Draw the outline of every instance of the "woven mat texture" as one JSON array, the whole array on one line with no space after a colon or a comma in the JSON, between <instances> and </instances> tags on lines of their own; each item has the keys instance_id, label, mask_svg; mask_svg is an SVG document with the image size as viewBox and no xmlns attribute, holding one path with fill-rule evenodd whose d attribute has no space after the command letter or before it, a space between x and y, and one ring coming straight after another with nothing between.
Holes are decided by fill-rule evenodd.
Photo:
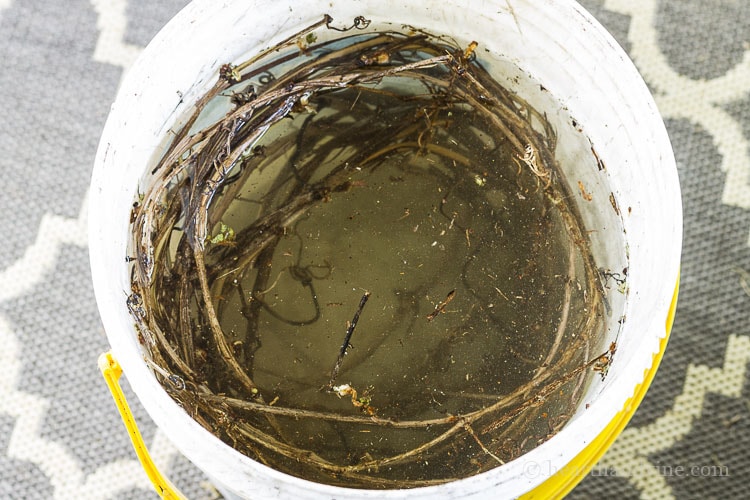
<instances>
[{"instance_id":1,"label":"woven mat texture","mask_svg":"<svg viewBox=\"0 0 750 500\"><path fill-rule=\"evenodd\" d=\"M109 348L93 297L86 242L86 197L98 138L124 72L151 38L185 4L185 0L0 0L0 212L0 297L0 499L157 498L138 463L96 365L98 355ZM628 427L598 464L571 493L570 498L749 498L750 469L750 124L750 2L745 0L584 0L584 4L630 54L654 94L673 143L685 205L681 295L671 340L653 385ZM214 498L216 494L208 481L181 455L149 419L124 382L145 439L160 467L192 499Z\"/></svg>"}]
</instances>

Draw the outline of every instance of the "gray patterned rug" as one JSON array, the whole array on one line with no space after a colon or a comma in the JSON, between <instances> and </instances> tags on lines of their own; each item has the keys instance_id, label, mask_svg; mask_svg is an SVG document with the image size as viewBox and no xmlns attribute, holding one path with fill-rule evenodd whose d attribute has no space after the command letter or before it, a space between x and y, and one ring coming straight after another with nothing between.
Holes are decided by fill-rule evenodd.
<instances>
[{"instance_id":1,"label":"gray patterned rug","mask_svg":"<svg viewBox=\"0 0 750 500\"><path fill-rule=\"evenodd\" d=\"M157 498L138 463L96 366L97 356L108 347L93 299L86 245L86 193L99 135L124 71L161 26L186 3L182 0L152 2L141 0L0 0L0 171L2 175L0 261L0 498ZM675 326L662 366L647 396L628 427L596 467L570 495L574 498L744 498L750 494L745 482L750 476L750 201L750 2L743 0L587 0L582 3L614 34L636 63L655 96L673 142L683 190L685 225L681 296ZM216 492L153 425L127 390L147 442L157 462L190 498L212 498Z\"/></svg>"}]
</instances>

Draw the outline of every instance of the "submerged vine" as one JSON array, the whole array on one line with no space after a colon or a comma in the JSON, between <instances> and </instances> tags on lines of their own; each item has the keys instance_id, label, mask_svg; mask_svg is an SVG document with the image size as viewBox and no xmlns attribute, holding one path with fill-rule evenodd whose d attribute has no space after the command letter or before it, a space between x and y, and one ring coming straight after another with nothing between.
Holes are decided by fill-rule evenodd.
<instances>
[{"instance_id":1,"label":"submerged vine","mask_svg":"<svg viewBox=\"0 0 750 500\"><path fill-rule=\"evenodd\" d=\"M342 36L319 42L315 29L335 29L329 16L245 62L222 65L214 85L195 104L148 177L145 192L132 211L132 294L126 299L149 360L165 389L197 422L246 455L286 472L327 483L366 488L414 487L444 482L499 466L545 440L568 420L593 369L602 372L614 354L614 348L596 356L605 300L583 228L555 158L556 134L542 113L496 81L478 62L476 41L465 47L418 30L366 32L370 21L358 17ZM344 242L325 243L332 254L303 258L314 246L310 220L327 206L377 191L379 197L414 179L434 188L430 207L408 206L389 225L401 224L417 235L429 224L437 237L424 251L445 246L444 257L408 269L423 280L381 291L374 282L343 296L344 287L327 284L344 265L331 257ZM375 352L408 343L409 334L424 340L411 346L413 365L446 372L457 358L478 364L465 369L467 379L497 377L494 349L507 350L519 375L510 382L477 381L473 390L459 390L453 379L440 385L407 379L433 403L415 402L397 384L353 371ZM312 325L322 328L308 343L336 344L317 380L297 380L288 388L257 359L269 345ZM517 282L524 281L555 246L563 256L534 284L534 293L510 292ZM509 272L491 268L504 236L525 241L524 259L508 256ZM538 340L516 339L498 311L520 315L540 332ZM503 206L531 207L530 222L498 226ZM357 328L355 355L350 355L352 332L372 312L369 325ZM295 290L290 308L277 297L282 289ZM395 309L387 321L375 320L374 310ZM359 298L355 317L344 324L327 318L350 317ZM476 152L499 161L488 164L476 161ZM211 107L223 109L218 119L207 120ZM456 264L453 275L440 268L448 260ZM345 375L360 381L333 385ZM400 331L398 339L388 337L389 328ZM253 216L238 217L238 205Z\"/></svg>"}]
</instances>

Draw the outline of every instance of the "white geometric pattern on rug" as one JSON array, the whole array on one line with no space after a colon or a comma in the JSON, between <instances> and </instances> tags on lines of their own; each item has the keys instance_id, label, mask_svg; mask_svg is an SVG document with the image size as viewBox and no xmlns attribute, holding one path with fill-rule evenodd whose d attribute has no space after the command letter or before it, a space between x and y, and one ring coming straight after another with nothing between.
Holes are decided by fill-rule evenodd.
<instances>
[{"instance_id":1,"label":"white geometric pattern on rug","mask_svg":"<svg viewBox=\"0 0 750 500\"><path fill-rule=\"evenodd\" d=\"M730 336L727 344L724 365L721 369L711 368L704 365L689 365L682 393L675 400L672 409L652 423L641 427L627 427L600 461L597 467L603 470L611 468L618 472L618 477L627 477L641 493L643 498L674 498L665 476L649 461L648 456L671 447L689 433L694 422L701 414L706 396L709 392L735 398L740 397L746 375L747 367L750 362L750 338L745 336Z\"/></svg>"},{"instance_id":2,"label":"white geometric pattern on rug","mask_svg":"<svg viewBox=\"0 0 750 500\"><path fill-rule=\"evenodd\" d=\"M150 488L150 484L139 462L135 459L123 460L105 464L89 475L85 475L77 461L62 444L41 437L40 430L50 401L36 395L16 390L21 375L20 344L10 323L0 314L0 364L3 368L3 375L0 379L0 415L9 415L16 421L8 443L7 455L11 458L28 461L36 465L49 479L54 491L54 498L64 499L75 498L98 498L109 497L124 489L135 487ZM84 198L79 216L73 219L44 213L34 243L26 249L22 257L0 272L0 280L4 285L0 290L0 302L18 297L44 281L55 266L62 246L67 245L85 246L87 241L87 197ZM173 445L165 438L162 432L157 431L150 447L151 453L157 463L168 464L177 452ZM125 432L124 428L112 432Z\"/></svg>"},{"instance_id":3,"label":"white geometric pattern on rug","mask_svg":"<svg viewBox=\"0 0 750 500\"><path fill-rule=\"evenodd\" d=\"M126 10L127 0L90 0L91 4L97 14L97 26L99 34L93 58L96 61L119 66L123 69L123 75L136 59L143 48L124 42L127 25Z\"/></svg>"},{"instance_id":4,"label":"white geometric pattern on rug","mask_svg":"<svg viewBox=\"0 0 750 500\"><path fill-rule=\"evenodd\" d=\"M38 395L17 390L22 373L20 343L9 321L0 314L0 364L3 368L3 375L0 379L0 414L12 417L15 423L8 441L7 457L35 464L48 479L53 489L53 496L58 499L87 498L95 499L113 497L119 492L134 488L151 489L151 484L137 459L122 459L103 464L91 473L85 474L80 464L65 446L53 440L42 437L40 432L47 410L52 402ZM85 247L87 243L87 196L84 196L79 214L75 219L47 213L42 216L34 242L26 248L22 256L0 272L0 303L18 297L45 281L56 265L63 245ZM93 58L97 61L119 66L124 70L134 61L141 49L123 41L126 24L125 1L90 0L98 16L97 25L99 36ZM153 459L165 469L179 452L158 429L149 448ZM0 14L11 5L11 0L0 0ZM125 433L125 428L116 428L111 431Z\"/></svg>"},{"instance_id":5,"label":"white geometric pattern on rug","mask_svg":"<svg viewBox=\"0 0 750 500\"><path fill-rule=\"evenodd\" d=\"M4 317L0 315L0 344L4 347L0 352L0 362L3 367L4 377L0 379L0 415L10 415L15 421L6 452L8 457L35 464L51 483L54 499L97 499L114 497L120 492L136 488L151 490L152 486L139 461L135 459L121 459L104 464L89 474L84 473L79 463L64 446L57 442L41 437L40 430L47 410L52 401L16 389L21 371L19 351L21 346L14 335L12 327ZM157 430L151 443L147 443L152 459L164 471L179 452L161 431ZM126 433L124 427L113 428L112 432ZM116 411L113 405L111 411Z\"/></svg>"},{"instance_id":6,"label":"white geometric pattern on rug","mask_svg":"<svg viewBox=\"0 0 750 500\"><path fill-rule=\"evenodd\" d=\"M63 445L39 436L45 414L50 404L49 400L16 389L21 375L20 343L14 334L13 326L0 314L0 359L4 374L0 379L0 414L14 417L15 423L8 442L7 455L11 458L30 462L38 466L41 471L50 481L55 499L94 499L112 497L119 491L133 487L149 488L150 484L139 462L135 459L119 460L102 465L92 473L85 475L79 463ZM151 453L157 463L167 465L177 451L161 432L157 432L150 446ZM126 431L113 428L113 432Z\"/></svg>"},{"instance_id":7,"label":"white geometric pattern on rug","mask_svg":"<svg viewBox=\"0 0 750 500\"><path fill-rule=\"evenodd\" d=\"M55 266L60 248L63 244L85 246L87 241L87 196L84 196L79 216L74 219L52 214L44 214L40 223L35 240L25 251L21 257L6 268L0 271L0 282L4 284L0 289L0 302L15 298L30 290L43 281L48 272Z\"/></svg>"},{"instance_id":8,"label":"white geometric pattern on rug","mask_svg":"<svg viewBox=\"0 0 750 500\"><path fill-rule=\"evenodd\" d=\"M605 0L605 8L629 16L631 20L628 38L631 44L630 55L640 72L651 87L659 110L664 118L684 118L700 125L711 134L722 157L721 169L727 174L722 200L724 204L750 209L750 145L742 132L741 124L728 113L722 106L745 97L750 90L750 50L746 47L742 61L724 74L712 79L693 79L678 74L669 64L659 46L655 24L657 0Z\"/></svg>"},{"instance_id":9,"label":"white geometric pattern on rug","mask_svg":"<svg viewBox=\"0 0 750 500\"><path fill-rule=\"evenodd\" d=\"M722 202L727 205L750 209L750 145L743 133L741 124L725 110L723 106L747 96L750 91L750 51L746 45L742 60L723 75L710 79L693 79L679 74L670 66L658 43L655 18L657 7L657 0L606 0L604 5L607 9L630 17L628 40L631 45L629 54L652 90L659 110L664 118L685 119L700 125L711 135L722 158L720 168L726 173ZM711 392L735 398L740 397L750 357L750 337L735 335L729 337L723 368L719 369L689 364L682 392L674 401L672 409L647 426L626 428L596 467L603 469L610 467L621 472L617 477L626 477L641 493L643 498L675 498L665 476L649 461L648 456L671 447L689 433L695 421L701 414L706 394Z\"/></svg>"}]
</instances>

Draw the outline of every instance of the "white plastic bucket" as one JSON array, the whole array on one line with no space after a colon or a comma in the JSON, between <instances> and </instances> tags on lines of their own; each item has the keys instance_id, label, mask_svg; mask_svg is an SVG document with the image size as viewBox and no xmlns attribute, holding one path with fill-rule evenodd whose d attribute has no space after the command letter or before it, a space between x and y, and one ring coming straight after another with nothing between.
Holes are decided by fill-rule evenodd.
<instances>
[{"instance_id":1,"label":"white plastic bucket","mask_svg":"<svg viewBox=\"0 0 750 500\"><path fill-rule=\"evenodd\" d=\"M186 456L213 479L221 490L245 498L375 498L514 497L533 491L580 456L596 457L604 451L601 436L628 420L650 379L665 342L679 270L682 222L679 186L674 159L664 125L644 82L626 55L606 31L577 4L567 0L514 0L510 2L471 0L416 1L368 0L285 0L227 1L196 0L175 17L154 39L128 73L104 129L93 174L90 196L90 254L95 293L110 344L130 383L149 415ZM608 267L627 265L628 294L612 294L618 316L612 318L608 342L619 332L617 354L603 383L594 385L570 422L554 437L518 459L483 474L437 486L398 491L354 490L313 483L275 471L238 453L196 423L165 392L145 362L125 300L130 291L130 275L125 260L129 238L129 218L138 183L167 139L168 132L216 77L219 66L272 45L305 26L320 20L327 13L342 27L361 15L378 25L382 23L405 24L452 36L463 46L476 39L482 48L543 84L544 89L519 88L533 99L551 95L567 108L602 163L589 158L568 182L581 181L595 201L584 213L597 259Z\"/></svg>"}]
</instances>

